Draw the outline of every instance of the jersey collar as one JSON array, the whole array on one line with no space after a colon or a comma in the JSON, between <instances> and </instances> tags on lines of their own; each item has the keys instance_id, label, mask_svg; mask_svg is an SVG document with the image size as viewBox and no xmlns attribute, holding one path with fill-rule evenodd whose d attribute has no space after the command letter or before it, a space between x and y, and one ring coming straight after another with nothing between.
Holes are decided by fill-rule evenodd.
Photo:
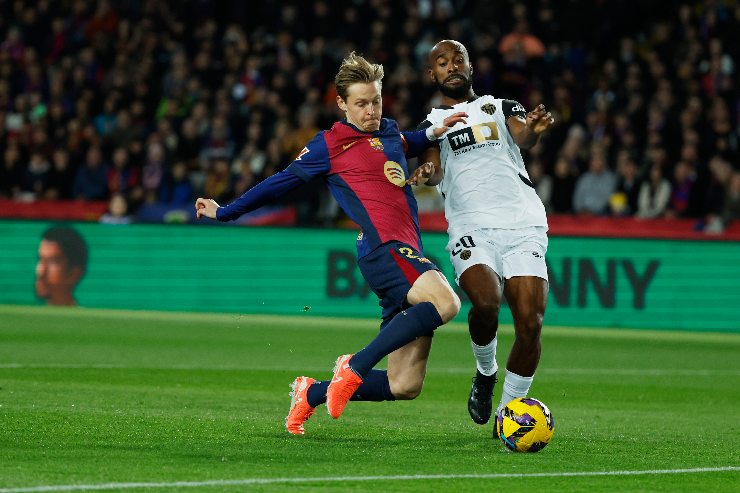
<instances>
[{"instance_id":1,"label":"jersey collar","mask_svg":"<svg viewBox=\"0 0 740 493\"><path fill-rule=\"evenodd\" d=\"M447 105L441 105L434 108L437 109L446 110L453 109L453 106ZM479 96L475 95L474 96L468 99L465 103L469 103L474 101L479 98L477 97Z\"/></svg>"}]
</instances>

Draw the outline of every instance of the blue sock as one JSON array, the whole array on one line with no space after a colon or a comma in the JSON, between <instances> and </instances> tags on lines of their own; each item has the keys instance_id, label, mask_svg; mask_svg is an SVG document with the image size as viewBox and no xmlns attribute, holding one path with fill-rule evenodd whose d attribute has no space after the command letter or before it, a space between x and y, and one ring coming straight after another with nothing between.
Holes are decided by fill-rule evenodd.
<instances>
[{"instance_id":1,"label":"blue sock","mask_svg":"<svg viewBox=\"0 0 740 493\"><path fill-rule=\"evenodd\" d=\"M389 382L386 370L371 370L364 379L362 384L355 393L351 399L353 401L391 401L395 400L390 388ZM311 407L315 407L326 402L326 392L329 385L330 381L317 381L308 388L307 395L307 399L308 403Z\"/></svg>"},{"instance_id":2,"label":"blue sock","mask_svg":"<svg viewBox=\"0 0 740 493\"><path fill-rule=\"evenodd\" d=\"M316 381L308 388L307 393L307 402L311 407L315 407L326 402L326 392L328 388L330 381Z\"/></svg>"},{"instance_id":3,"label":"blue sock","mask_svg":"<svg viewBox=\"0 0 740 493\"><path fill-rule=\"evenodd\" d=\"M372 369L364 378L362 384L355 393L350 400L355 401L392 401L396 399L392 394L386 370L378 370Z\"/></svg>"},{"instance_id":4,"label":"blue sock","mask_svg":"<svg viewBox=\"0 0 740 493\"><path fill-rule=\"evenodd\" d=\"M435 329L444 324L437 310L431 302L424 302L400 312L385 326L370 344L358 352L352 357L350 366L358 375L364 379L371 369L387 355L411 342L421 336L431 335Z\"/></svg>"}]
</instances>

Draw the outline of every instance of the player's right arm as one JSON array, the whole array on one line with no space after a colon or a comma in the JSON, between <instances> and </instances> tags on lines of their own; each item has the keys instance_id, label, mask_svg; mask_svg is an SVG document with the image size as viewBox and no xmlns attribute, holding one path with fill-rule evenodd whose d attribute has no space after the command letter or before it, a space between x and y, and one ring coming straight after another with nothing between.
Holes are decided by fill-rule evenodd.
<instances>
[{"instance_id":1,"label":"player's right arm","mask_svg":"<svg viewBox=\"0 0 740 493\"><path fill-rule=\"evenodd\" d=\"M327 148L322 131L304 147L299 155L286 169L267 178L227 205L221 207L213 199L203 198L197 198L195 205L197 218L206 217L223 221L235 220L242 215L272 202L289 191L314 177L327 173L330 167Z\"/></svg>"}]
</instances>

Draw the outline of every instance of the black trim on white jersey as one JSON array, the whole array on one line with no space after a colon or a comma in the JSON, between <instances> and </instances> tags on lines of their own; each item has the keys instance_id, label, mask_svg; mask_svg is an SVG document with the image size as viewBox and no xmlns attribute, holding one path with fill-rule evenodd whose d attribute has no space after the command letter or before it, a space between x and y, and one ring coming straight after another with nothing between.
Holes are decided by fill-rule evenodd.
<instances>
[{"instance_id":1,"label":"black trim on white jersey","mask_svg":"<svg viewBox=\"0 0 740 493\"><path fill-rule=\"evenodd\" d=\"M518 116L526 120L526 112L523 106L518 101L504 99L502 102L502 107L504 114L504 118L507 119L511 116Z\"/></svg>"},{"instance_id":2,"label":"black trim on white jersey","mask_svg":"<svg viewBox=\"0 0 740 493\"><path fill-rule=\"evenodd\" d=\"M527 178L520 173L518 173L518 175L523 182L530 187L534 189L535 187L533 183Z\"/></svg>"},{"instance_id":3,"label":"black trim on white jersey","mask_svg":"<svg viewBox=\"0 0 740 493\"><path fill-rule=\"evenodd\" d=\"M430 127L432 124L429 120L425 120L419 124L416 128L415 130L417 131L424 130Z\"/></svg>"}]
</instances>

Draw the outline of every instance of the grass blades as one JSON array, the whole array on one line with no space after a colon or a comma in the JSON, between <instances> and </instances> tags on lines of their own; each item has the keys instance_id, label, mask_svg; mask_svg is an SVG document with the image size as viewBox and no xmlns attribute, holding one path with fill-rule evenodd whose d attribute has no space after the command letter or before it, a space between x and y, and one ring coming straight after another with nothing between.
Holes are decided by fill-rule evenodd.
<instances>
[{"instance_id":1,"label":"grass blades","mask_svg":"<svg viewBox=\"0 0 740 493\"><path fill-rule=\"evenodd\" d=\"M539 454L512 454L491 438L492 425L476 426L467 415L466 401L474 366L465 325L445 326L436 334L423 394L415 402L351 403L340 420L332 420L322 407L307 423L305 437L287 435L283 421L289 404L288 385L299 373L329 379L335 356L361 348L376 334L378 322L370 320L176 313L0 306L0 493L44 486L83 485L94 491L465 491L506 488L554 491L731 491L740 483L739 427L740 405L740 335L703 333L546 327L543 336L543 356L531 393L551 408L557 425L552 443ZM498 362L503 368L512 340L512 328L505 326L500 329ZM616 472L655 471L636 475ZM44 491L80 491L58 488Z\"/></svg>"}]
</instances>

